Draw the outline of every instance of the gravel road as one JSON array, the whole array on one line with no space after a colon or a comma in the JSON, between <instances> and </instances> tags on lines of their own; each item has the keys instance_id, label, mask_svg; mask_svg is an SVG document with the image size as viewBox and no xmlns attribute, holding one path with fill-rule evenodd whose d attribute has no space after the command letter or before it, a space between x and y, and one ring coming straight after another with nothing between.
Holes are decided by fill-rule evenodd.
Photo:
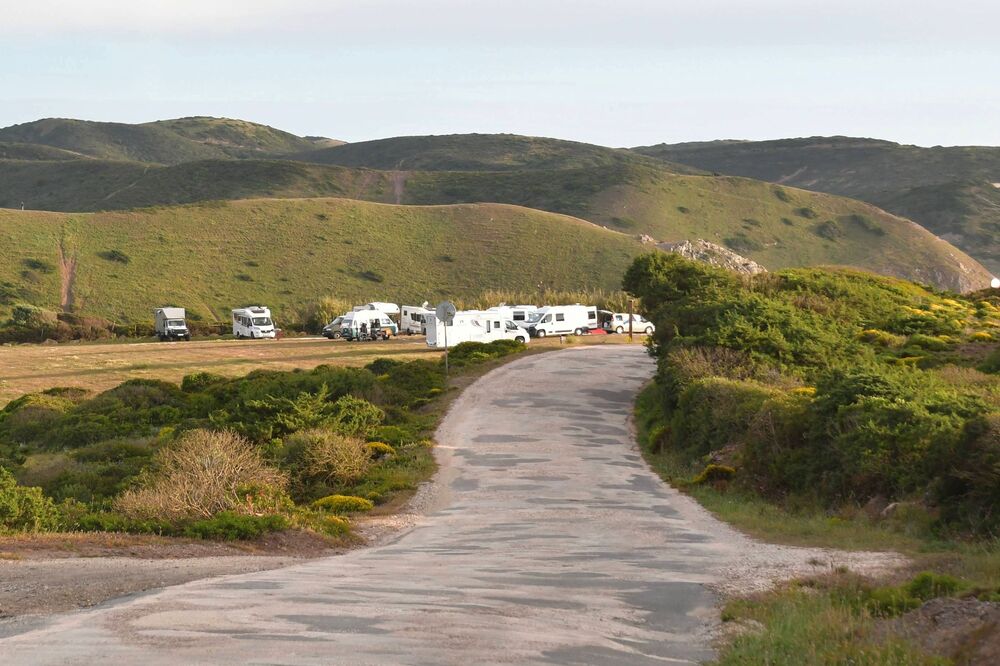
<instances>
[{"instance_id":1,"label":"gravel road","mask_svg":"<svg viewBox=\"0 0 1000 666\"><path fill-rule=\"evenodd\" d=\"M654 365L641 347L600 346L525 357L493 371L468 388L456 402L438 432L440 471L436 483L418 496L427 511L409 529L375 547L274 570L194 582L22 627L0 642L0 663L40 664L142 663L146 666L182 663L282 664L643 664L688 663L710 658L718 591L741 591L769 585L774 579L841 564L870 573L899 563L893 556L759 545L727 527L664 484L648 469L635 449L628 419L635 392L653 373Z\"/></svg>"}]
</instances>

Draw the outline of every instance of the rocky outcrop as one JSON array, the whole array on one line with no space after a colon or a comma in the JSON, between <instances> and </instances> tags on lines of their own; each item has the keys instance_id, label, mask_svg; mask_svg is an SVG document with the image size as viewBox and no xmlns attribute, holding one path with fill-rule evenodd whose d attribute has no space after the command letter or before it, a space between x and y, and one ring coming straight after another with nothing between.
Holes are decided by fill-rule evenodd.
<instances>
[{"instance_id":1,"label":"rocky outcrop","mask_svg":"<svg viewBox=\"0 0 1000 666\"><path fill-rule=\"evenodd\" d=\"M740 255L722 246L700 239L688 240L670 243L660 243L656 246L662 250L676 253L686 258L706 263L743 274L750 275L766 272L765 268L756 262Z\"/></svg>"}]
</instances>

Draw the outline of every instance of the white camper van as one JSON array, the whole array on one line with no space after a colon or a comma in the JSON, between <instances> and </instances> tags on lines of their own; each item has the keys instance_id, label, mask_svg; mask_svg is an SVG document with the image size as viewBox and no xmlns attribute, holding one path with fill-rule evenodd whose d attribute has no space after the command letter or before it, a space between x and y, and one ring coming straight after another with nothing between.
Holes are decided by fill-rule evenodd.
<instances>
[{"instance_id":1,"label":"white camper van","mask_svg":"<svg viewBox=\"0 0 1000 666\"><path fill-rule=\"evenodd\" d=\"M174 339L178 339L191 340L191 335L185 321L185 309L177 307L165 307L154 310L155 324L155 333L161 341L166 341Z\"/></svg>"},{"instance_id":2,"label":"white camper van","mask_svg":"<svg viewBox=\"0 0 1000 666\"><path fill-rule=\"evenodd\" d=\"M528 317L527 330L534 337L542 338L548 335L583 334L598 326L597 308L593 306L576 305L549 306L541 308Z\"/></svg>"},{"instance_id":3,"label":"white camper van","mask_svg":"<svg viewBox=\"0 0 1000 666\"><path fill-rule=\"evenodd\" d=\"M263 338L272 339L276 338L276 331L269 308L262 306L251 306L232 310L233 335L240 339L246 338L255 339Z\"/></svg>"},{"instance_id":4,"label":"white camper van","mask_svg":"<svg viewBox=\"0 0 1000 666\"><path fill-rule=\"evenodd\" d=\"M460 311L455 314L452 325L447 326L447 347L452 347L463 342L479 342L486 343L501 339L516 340L526 344L529 339L528 333L509 319L505 320L495 313L476 311ZM441 349L445 348L445 326L432 312L426 319L427 346Z\"/></svg>"},{"instance_id":5,"label":"white camper van","mask_svg":"<svg viewBox=\"0 0 1000 666\"><path fill-rule=\"evenodd\" d=\"M371 339L374 329L379 332L377 337L385 339L398 334L397 326L386 313L372 309L364 308L344 315L341 324L341 336L345 339L351 341L366 339Z\"/></svg>"},{"instance_id":6,"label":"white camper van","mask_svg":"<svg viewBox=\"0 0 1000 666\"><path fill-rule=\"evenodd\" d=\"M529 317L539 309L533 305L519 305L509 306L504 304L499 306L492 307L484 312L495 313L506 319L510 320L522 328L526 328Z\"/></svg>"},{"instance_id":7,"label":"white camper van","mask_svg":"<svg viewBox=\"0 0 1000 666\"><path fill-rule=\"evenodd\" d=\"M427 315L431 315L434 311L427 308L426 303L422 306L416 306L402 305L400 309L400 317L399 328L400 332L408 335L425 333L425 322Z\"/></svg>"}]
</instances>

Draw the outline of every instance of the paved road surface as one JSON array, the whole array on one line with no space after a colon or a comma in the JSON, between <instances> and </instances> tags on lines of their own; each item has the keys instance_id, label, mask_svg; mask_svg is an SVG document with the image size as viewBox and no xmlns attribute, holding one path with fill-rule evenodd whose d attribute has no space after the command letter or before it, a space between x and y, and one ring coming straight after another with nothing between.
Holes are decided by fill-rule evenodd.
<instances>
[{"instance_id":1,"label":"paved road surface","mask_svg":"<svg viewBox=\"0 0 1000 666\"><path fill-rule=\"evenodd\" d=\"M731 554L729 546L692 525L677 509L676 495L648 471L632 444L627 419L635 392L653 374L653 364L641 348L614 345L570 350L522 358L486 376L465 392L442 427L440 453L443 465L434 509L421 524L388 545L272 571L205 580L51 619L47 626L0 641L0 664L352 664L668 664L709 658L703 631L711 621L714 598L702 585L712 579L711 571Z\"/></svg>"}]
</instances>

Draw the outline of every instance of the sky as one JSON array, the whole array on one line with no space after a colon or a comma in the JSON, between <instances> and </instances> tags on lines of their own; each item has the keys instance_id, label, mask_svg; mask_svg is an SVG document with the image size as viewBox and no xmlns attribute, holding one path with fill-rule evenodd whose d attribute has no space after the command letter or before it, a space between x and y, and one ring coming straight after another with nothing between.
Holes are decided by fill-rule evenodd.
<instances>
[{"instance_id":1,"label":"sky","mask_svg":"<svg viewBox=\"0 0 1000 666\"><path fill-rule=\"evenodd\" d=\"M621 146L727 138L760 139L822 135L868 136L921 145L1000 145L1000 36L1000 3L972 0L932 3L892 0L749 0L572 0L0 0L0 127L51 116L134 123L193 115L234 117L268 124L291 132L354 141L400 135L503 131Z\"/></svg>"}]
</instances>

